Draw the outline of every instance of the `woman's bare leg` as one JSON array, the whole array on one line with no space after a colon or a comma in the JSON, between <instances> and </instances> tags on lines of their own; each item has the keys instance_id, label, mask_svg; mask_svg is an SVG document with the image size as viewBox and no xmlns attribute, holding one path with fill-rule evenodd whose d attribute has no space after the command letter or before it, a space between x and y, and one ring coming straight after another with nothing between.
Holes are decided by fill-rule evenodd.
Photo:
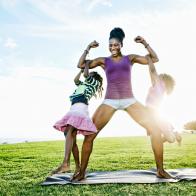
<instances>
[{"instance_id":1,"label":"woman's bare leg","mask_svg":"<svg viewBox=\"0 0 196 196\"><path fill-rule=\"evenodd\" d=\"M77 175L73 177L74 182L75 181L78 181L84 178L86 169L88 164L89 158L93 148L93 142L96 137L98 133L94 134L86 136L85 137L82 148L81 165L80 173ZM111 118L115 112L115 109L107 105L103 104L101 105L100 105L94 114L93 119L93 121L95 125L97 128L98 132L106 125Z\"/></svg>"},{"instance_id":2,"label":"woman's bare leg","mask_svg":"<svg viewBox=\"0 0 196 196\"><path fill-rule=\"evenodd\" d=\"M151 138L152 149L153 149L155 159L157 168L157 175L158 177L167 178L172 178L172 176L165 171L163 167L163 143L161 135L161 132L154 120L148 112L148 111L143 105L138 102L135 103L127 108L126 109L126 110L131 117L139 124L143 127L148 130L150 130Z\"/></svg>"}]
</instances>

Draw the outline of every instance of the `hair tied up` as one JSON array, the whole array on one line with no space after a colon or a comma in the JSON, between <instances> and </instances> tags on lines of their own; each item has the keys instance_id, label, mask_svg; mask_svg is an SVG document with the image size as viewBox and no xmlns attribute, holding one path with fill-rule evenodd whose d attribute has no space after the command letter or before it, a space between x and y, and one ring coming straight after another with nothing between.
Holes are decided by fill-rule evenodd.
<instances>
[{"instance_id":1,"label":"hair tied up","mask_svg":"<svg viewBox=\"0 0 196 196\"><path fill-rule=\"evenodd\" d=\"M115 28L110 32L110 36L109 39L110 39L114 38L119 40L121 43L122 45L123 43L123 39L125 38L125 34L123 30L121 28L117 27Z\"/></svg>"}]
</instances>

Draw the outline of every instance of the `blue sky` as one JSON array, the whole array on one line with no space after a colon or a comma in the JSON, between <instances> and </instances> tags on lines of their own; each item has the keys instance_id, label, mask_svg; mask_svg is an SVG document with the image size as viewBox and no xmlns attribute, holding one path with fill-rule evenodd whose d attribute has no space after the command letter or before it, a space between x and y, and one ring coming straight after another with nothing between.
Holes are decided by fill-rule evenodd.
<instances>
[{"instance_id":1,"label":"blue sky","mask_svg":"<svg viewBox=\"0 0 196 196\"><path fill-rule=\"evenodd\" d=\"M158 72L168 72L176 78L176 87L174 93L164 102L163 113L181 130L182 124L189 120L195 120L196 113L194 109L196 97L193 93L195 89L195 60L196 43L194 21L196 10L196 5L195 1L175 0L167 1L153 0L124 1L100 0L48 0L44 1L34 0L0 0L0 6L0 85L1 93L0 97L1 119L0 129L2 137L39 137L62 138L61 134L54 131L52 127L53 123L64 115L69 108L69 102L68 97L74 89L72 80L77 71L76 65L79 57L89 42L96 40L100 43L100 47L91 51L88 58L94 58L100 56L109 56L108 45L108 37L110 30L114 27L119 26L123 28L126 34L124 42L123 53L128 54L133 53L146 55L145 49L133 41L134 37L138 35L144 36L158 54L160 61L157 65ZM103 131L102 136L129 135L145 134L144 130L138 126L123 112L119 111ZM133 87L136 98L143 103L150 83L147 68L136 64L133 70ZM90 109L91 115L102 100L93 100ZM120 118L123 126L116 125ZM104 76L104 71L98 68L97 70Z\"/></svg>"}]
</instances>

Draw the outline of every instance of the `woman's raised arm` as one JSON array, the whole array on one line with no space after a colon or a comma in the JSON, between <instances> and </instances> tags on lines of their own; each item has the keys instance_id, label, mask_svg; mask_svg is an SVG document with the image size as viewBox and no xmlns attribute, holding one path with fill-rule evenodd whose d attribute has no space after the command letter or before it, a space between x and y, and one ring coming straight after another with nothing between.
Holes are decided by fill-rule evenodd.
<instances>
[{"instance_id":1,"label":"woman's raised arm","mask_svg":"<svg viewBox=\"0 0 196 196\"><path fill-rule=\"evenodd\" d=\"M149 57L151 58L153 63L158 62L159 60L157 54L155 52L146 41L143 37L139 36L138 36L134 39L136 43L140 43L144 45L144 46L147 50L150 53L145 56L135 55L136 54L129 55L131 62L133 63L146 64L144 65L148 64L148 61L147 56L151 56Z\"/></svg>"},{"instance_id":2,"label":"woman's raised arm","mask_svg":"<svg viewBox=\"0 0 196 196\"><path fill-rule=\"evenodd\" d=\"M79 60L77 67L79 68L83 68L85 67L86 57L89 52L91 48L95 48L99 46L99 43L95 41L94 41L90 43L84 51L82 55ZM93 60L90 60L89 64L88 62L89 68L93 68L98 66L102 66L103 68L104 62L104 58L102 57L100 57Z\"/></svg>"}]
</instances>

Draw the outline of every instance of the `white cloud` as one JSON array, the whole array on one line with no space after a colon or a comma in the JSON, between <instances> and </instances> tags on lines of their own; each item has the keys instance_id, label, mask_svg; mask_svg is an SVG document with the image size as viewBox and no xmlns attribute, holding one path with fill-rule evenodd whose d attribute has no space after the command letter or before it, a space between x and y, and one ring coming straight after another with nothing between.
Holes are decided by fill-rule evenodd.
<instances>
[{"instance_id":1,"label":"white cloud","mask_svg":"<svg viewBox=\"0 0 196 196\"><path fill-rule=\"evenodd\" d=\"M69 37L81 37L81 39L89 39L89 37L98 38L102 38L107 39L109 32L113 27L120 26L124 28L126 33L126 37L135 36L139 33L147 34L153 32L160 41L160 32L163 32L167 34L177 32L173 29L178 29L178 31L187 31L187 29L191 29L192 23L191 19L195 17L195 3L193 2L191 8L190 6L177 10L165 12L152 11L144 10L138 14L127 11L127 10L117 14L114 13L109 15L105 13L100 13L100 15L95 17L95 16L86 15L84 10L84 6L79 7L81 1L73 1L74 3L70 5L65 1L47 1L47 3L42 1L32 1L32 5L36 7L45 14L46 14L50 17L55 18L59 24L47 25L42 26L27 24L21 32L35 36L42 37L48 37L58 39L63 39ZM181 33L180 32L175 34L180 37ZM94 25L96 20L96 26ZM92 3L98 1L93 1ZM104 1L100 1L103 3Z\"/></svg>"},{"instance_id":2,"label":"white cloud","mask_svg":"<svg viewBox=\"0 0 196 196\"><path fill-rule=\"evenodd\" d=\"M106 6L111 7L112 7L112 1L110 0L103 0L101 3Z\"/></svg>"},{"instance_id":3,"label":"white cloud","mask_svg":"<svg viewBox=\"0 0 196 196\"><path fill-rule=\"evenodd\" d=\"M92 11L94 8L100 4L105 6L112 7L112 3L111 0L91 0L87 8L88 11Z\"/></svg>"},{"instance_id":4,"label":"white cloud","mask_svg":"<svg viewBox=\"0 0 196 196\"><path fill-rule=\"evenodd\" d=\"M1 0L0 4L1 3L4 7L14 7L20 2L22 1L20 0Z\"/></svg>"},{"instance_id":5,"label":"white cloud","mask_svg":"<svg viewBox=\"0 0 196 196\"><path fill-rule=\"evenodd\" d=\"M159 28L167 28L168 24L167 23L171 24L172 20L172 29L175 26L179 27L184 30L186 29L182 27L182 23L188 27L188 26L192 24L191 19L195 17L195 2L191 2L185 6L178 9L170 10L166 12L162 12L159 10L144 9L138 10L139 14L132 12L126 8L121 7L124 11L117 13L108 13L102 12L98 15L94 15L94 12L89 13L85 12L89 9L93 9L96 5L105 5L110 6L112 5L110 0L95 0L91 1L71 0L59 0L55 1L51 0L44 1L34 0L27 0L34 8L39 10L43 14L48 16L51 18L56 20L59 24L39 25L27 24L23 26L23 30L21 27L16 30L22 29L21 32L23 34L27 34L40 37L47 37L60 39L64 39L68 34L71 38L72 35L76 36L80 36L85 35L81 38L83 39L94 36L96 39L108 36L109 32L113 27L118 26L125 27L126 34L130 33L130 35L136 32L153 31ZM185 2L184 0L179 2L184 6ZM180 16L183 14L183 17Z\"/></svg>"},{"instance_id":6,"label":"white cloud","mask_svg":"<svg viewBox=\"0 0 196 196\"><path fill-rule=\"evenodd\" d=\"M7 38L7 40L5 42L4 46L8 48L13 49L17 47L17 45L14 39L12 38Z\"/></svg>"},{"instance_id":7,"label":"white cloud","mask_svg":"<svg viewBox=\"0 0 196 196\"><path fill-rule=\"evenodd\" d=\"M67 1L61 0L54 1L52 0L43 1L35 0L29 0L29 4L30 3L39 10L50 17L58 21L58 22L62 22L65 24L72 22L77 19L78 20L80 21L83 16L85 12L83 9L85 7L83 3L80 3L83 1L77 0L65 0Z\"/></svg>"}]
</instances>

